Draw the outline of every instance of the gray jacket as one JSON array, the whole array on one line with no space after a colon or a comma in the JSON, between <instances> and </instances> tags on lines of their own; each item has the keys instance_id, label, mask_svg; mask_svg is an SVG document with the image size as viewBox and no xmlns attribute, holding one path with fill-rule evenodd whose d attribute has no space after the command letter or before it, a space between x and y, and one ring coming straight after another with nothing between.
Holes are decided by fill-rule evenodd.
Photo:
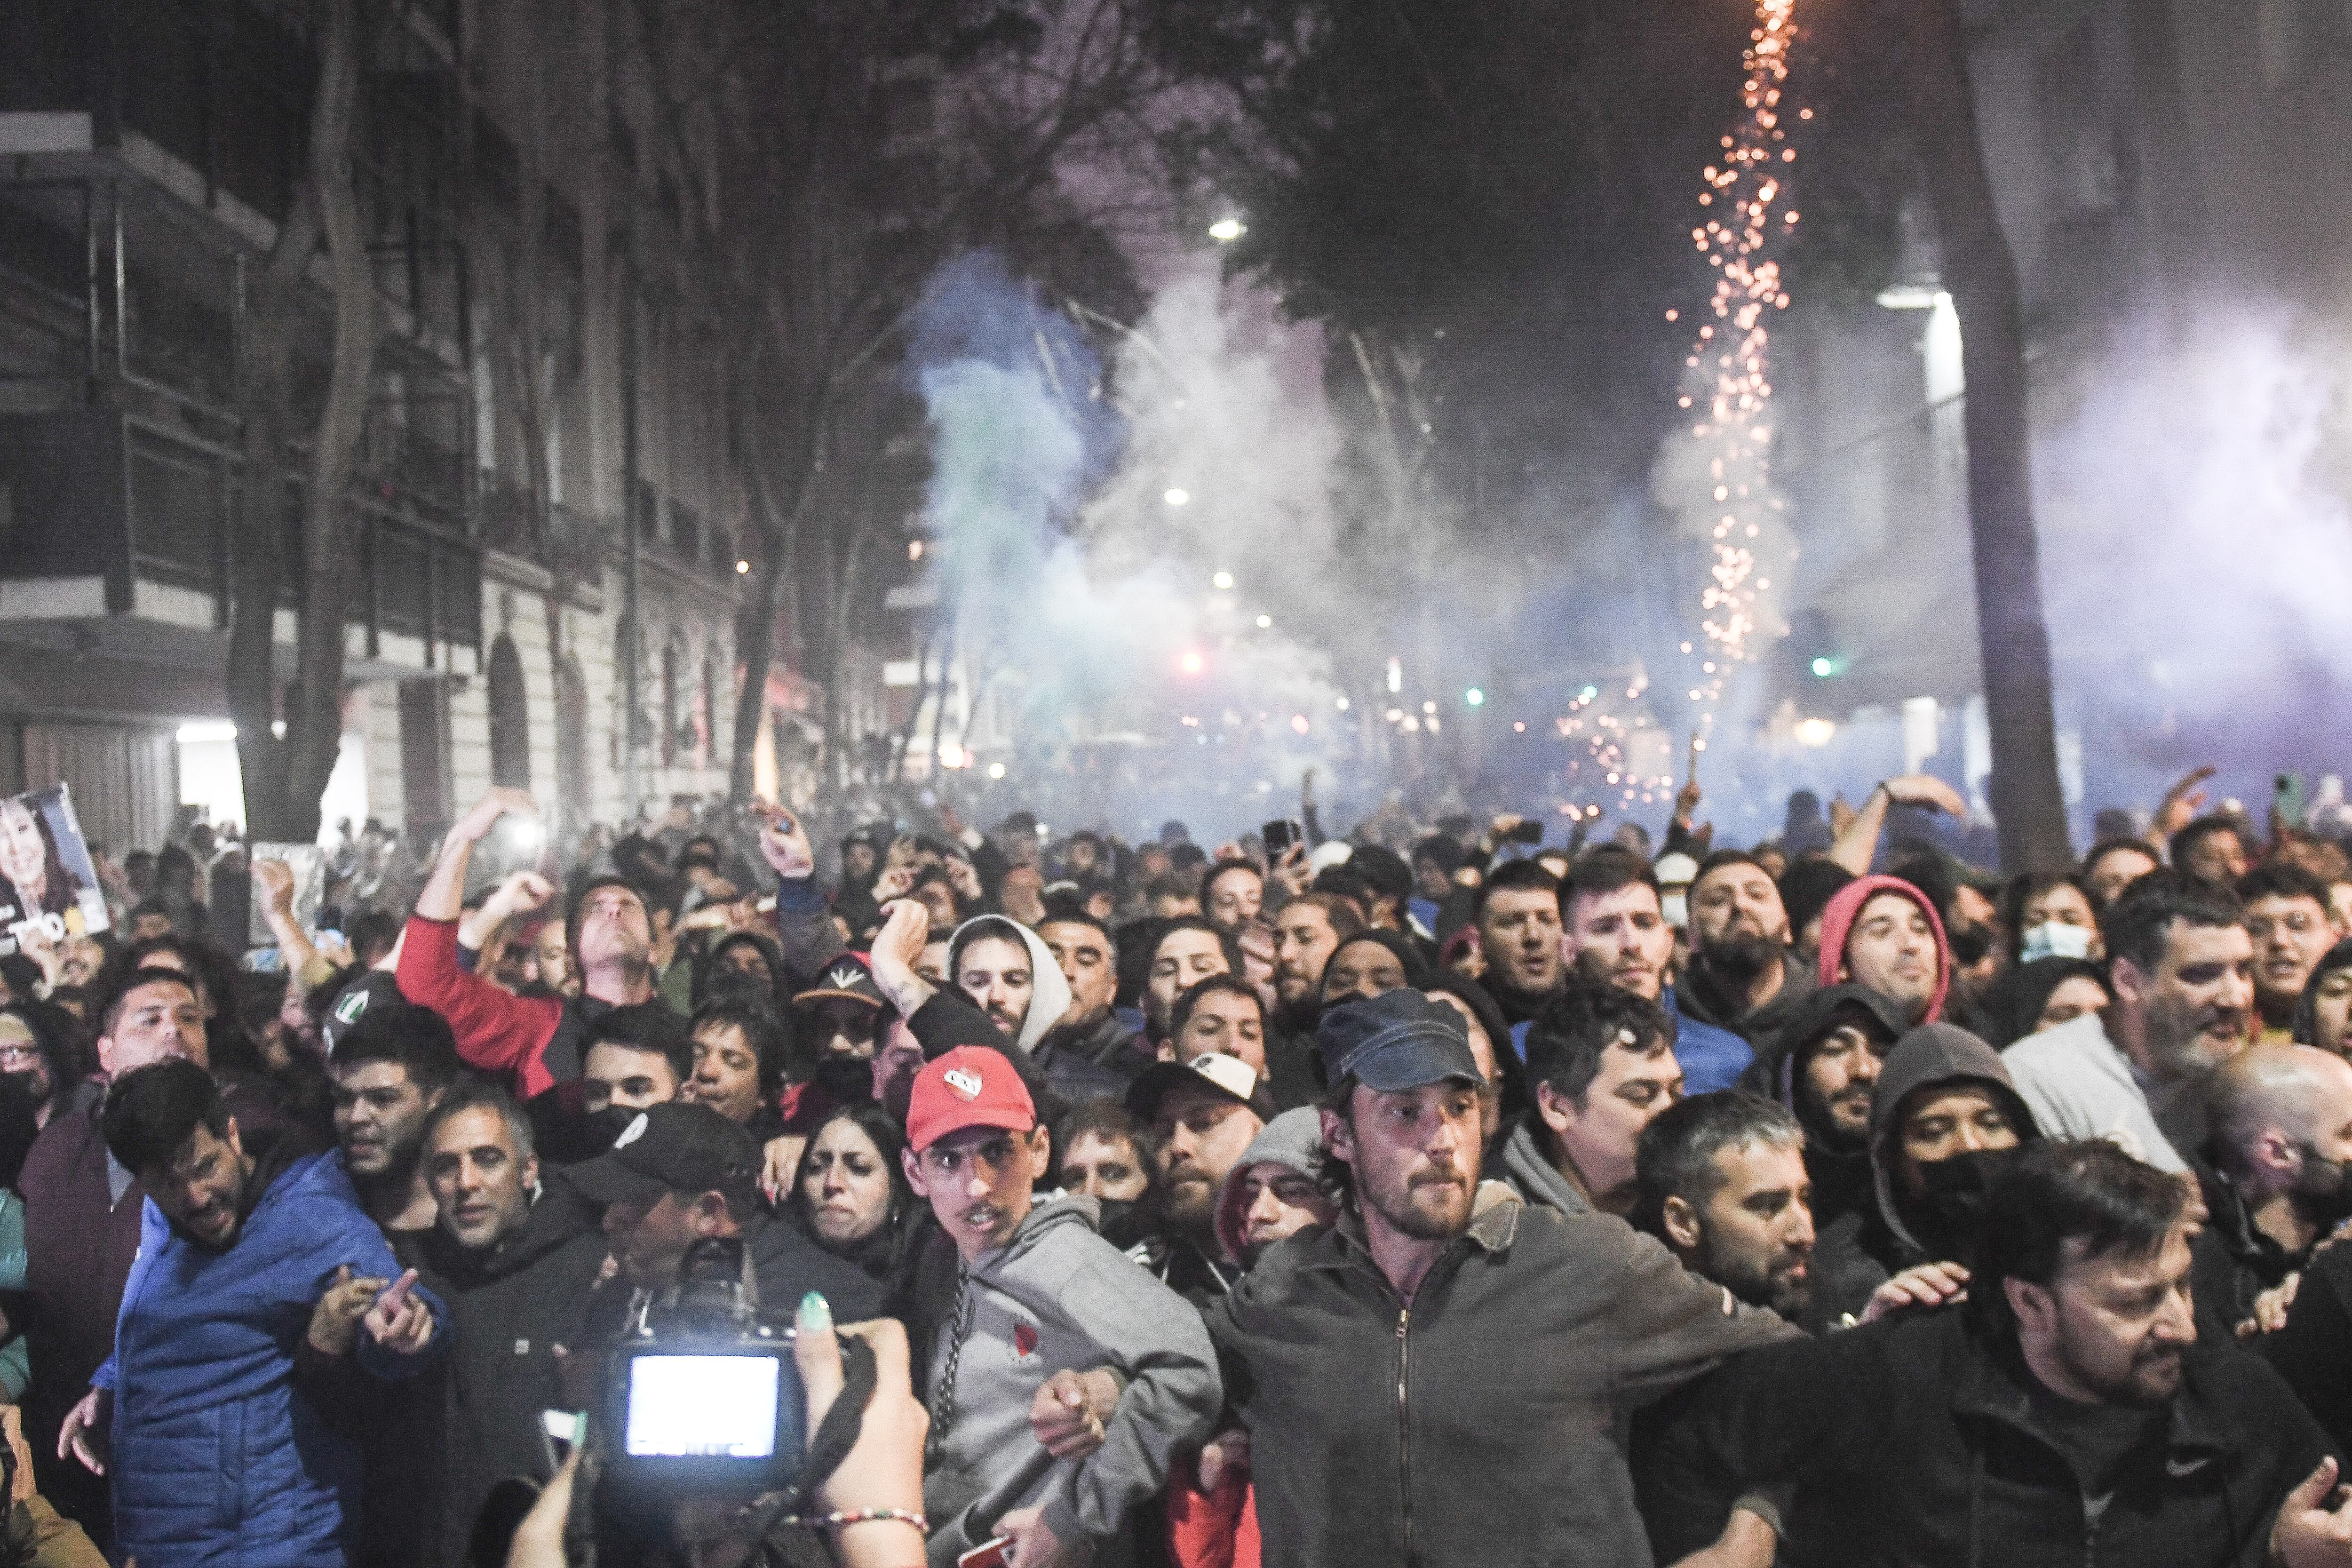
<instances>
[{"instance_id":1,"label":"gray jacket","mask_svg":"<svg viewBox=\"0 0 2352 1568\"><path fill-rule=\"evenodd\" d=\"M930 1340L927 1397L936 1419L950 1356L954 1363L952 1414L935 1442L924 1481L929 1563L940 1568L989 1539L1005 1511L1042 1504L1045 1524L1065 1543L1102 1542L1116 1533L1127 1511L1164 1487L1174 1450L1207 1436L1223 1399L1215 1357L1198 1312L1095 1233L1096 1205L1088 1198L1056 1194L1039 1202L1005 1247L982 1256L958 1290L959 1257L942 1237L925 1256L917 1308ZM1028 1426L1036 1390L1057 1370L1112 1369L1126 1384L1100 1449L1083 1462L1055 1460L1036 1443Z\"/></svg>"},{"instance_id":2,"label":"gray jacket","mask_svg":"<svg viewBox=\"0 0 2352 1568\"><path fill-rule=\"evenodd\" d=\"M1513 1129L1495 1157L1496 1173L1527 1203L1572 1215L1594 1212L1589 1201L1546 1156L1533 1129L1533 1110Z\"/></svg>"},{"instance_id":3,"label":"gray jacket","mask_svg":"<svg viewBox=\"0 0 2352 1568\"><path fill-rule=\"evenodd\" d=\"M1683 1269L1662 1245L1612 1216L1531 1208L1492 1182L1479 1186L1476 1218L1446 1249L1405 1304L1370 1258L1357 1215L1278 1242L1208 1315L1235 1407L1253 1434L1253 1475L1265 1563L1289 1568L1355 1568L1367 1564L1543 1568L1564 1563L1648 1568L1648 1545L1616 1433L1622 1418L1749 1347L1797 1337L1794 1328Z\"/></svg>"}]
</instances>

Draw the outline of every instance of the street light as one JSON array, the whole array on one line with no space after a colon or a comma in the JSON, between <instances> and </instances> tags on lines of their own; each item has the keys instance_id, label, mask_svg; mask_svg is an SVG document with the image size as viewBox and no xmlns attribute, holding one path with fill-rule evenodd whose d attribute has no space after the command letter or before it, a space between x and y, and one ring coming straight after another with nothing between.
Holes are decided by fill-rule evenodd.
<instances>
[{"instance_id":1,"label":"street light","mask_svg":"<svg viewBox=\"0 0 2352 1568\"><path fill-rule=\"evenodd\" d=\"M1468 706L1475 708L1482 706L1485 700L1485 694L1481 689L1472 688L1465 692L1465 701Z\"/></svg>"},{"instance_id":2,"label":"street light","mask_svg":"<svg viewBox=\"0 0 2352 1568\"><path fill-rule=\"evenodd\" d=\"M1231 572L1220 571L1213 574L1212 580L1213 587L1220 591L1230 591L1234 586L1234 579Z\"/></svg>"},{"instance_id":3,"label":"street light","mask_svg":"<svg viewBox=\"0 0 2352 1568\"><path fill-rule=\"evenodd\" d=\"M1213 222L1206 230L1211 238L1221 244L1229 244L1237 240L1248 232L1246 226L1236 217L1228 216Z\"/></svg>"},{"instance_id":4,"label":"street light","mask_svg":"<svg viewBox=\"0 0 2352 1568\"><path fill-rule=\"evenodd\" d=\"M1170 488L1164 492L1163 500L1166 504L1171 507L1181 507L1186 505L1192 498L1188 490L1181 488Z\"/></svg>"}]
</instances>

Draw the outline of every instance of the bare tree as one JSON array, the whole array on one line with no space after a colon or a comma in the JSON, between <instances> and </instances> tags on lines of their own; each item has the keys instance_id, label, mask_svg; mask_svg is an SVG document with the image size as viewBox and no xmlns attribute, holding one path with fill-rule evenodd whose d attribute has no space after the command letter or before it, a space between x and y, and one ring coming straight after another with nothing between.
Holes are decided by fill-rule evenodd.
<instances>
[{"instance_id":1,"label":"bare tree","mask_svg":"<svg viewBox=\"0 0 2352 1568\"><path fill-rule=\"evenodd\" d=\"M1906 0L1909 121L1944 251L1944 279L1962 326L1969 511L1980 650L1993 763L1989 790L2006 870L2063 870L2073 859L2057 763L2049 634L2043 611L2032 479L2026 338L2019 270L1997 212L1975 115L1966 31L1958 0Z\"/></svg>"},{"instance_id":2,"label":"bare tree","mask_svg":"<svg viewBox=\"0 0 2352 1568\"><path fill-rule=\"evenodd\" d=\"M317 0L314 17L319 65L306 163L260 279L240 352L244 478L237 514L226 690L236 728L248 830L257 838L299 841L318 833L320 804L340 749L348 551L347 493L365 420L378 331L373 283L350 161L359 86L359 0ZM316 427L301 431L295 402L296 354L311 309L307 268L324 240L332 308L332 359ZM273 660L293 447L308 440L309 471L301 491L295 679L285 691L282 739L273 730L281 714Z\"/></svg>"}]
</instances>

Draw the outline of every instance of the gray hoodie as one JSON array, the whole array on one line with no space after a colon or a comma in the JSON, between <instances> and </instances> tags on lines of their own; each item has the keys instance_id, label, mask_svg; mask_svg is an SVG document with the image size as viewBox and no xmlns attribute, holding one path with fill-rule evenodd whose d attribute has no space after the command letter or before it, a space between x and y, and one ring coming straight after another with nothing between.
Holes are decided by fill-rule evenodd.
<instances>
[{"instance_id":1,"label":"gray hoodie","mask_svg":"<svg viewBox=\"0 0 2352 1568\"><path fill-rule=\"evenodd\" d=\"M979 915L955 929L950 941L950 970L960 969L961 954L971 942L985 937L1014 937L1022 942L1029 955L1033 977L1032 1000L1015 1044L1025 1053L1033 1053L1040 1041L1060 1022L1073 1002L1069 984L1052 952L1038 934L1019 922L1002 915Z\"/></svg>"},{"instance_id":2,"label":"gray hoodie","mask_svg":"<svg viewBox=\"0 0 2352 1568\"><path fill-rule=\"evenodd\" d=\"M1545 1154L1535 1131L1532 1110L1510 1132L1497 1155L1502 1177L1527 1203L1572 1215L1592 1212L1591 1205Z\"/></svg>"},{"instance_id":3,"label":"gray hoodie","mask_svg":"<svg viewBox=\"0 0 2352 1568\"><path fill-rule=\"evenodd\" d=\"M928 1559L939 1568L990 1539L1006 1510L1042 1505L1044 1521L1064 1543L1095 1542L1097 1568L1107 1560L1101 1551L1130 1508L1162 1489L1175 1449L1207 1436L1223 1399L1214 1354L1199 1312L1094 1232L1097 1206L1090 1198L1057 1194L1038 1202L1004 1247L983 1255L958 1290L959 1258L943 1237L925 1257L917 1307L931 1341L926 1387L935 1415L952 1349L955 1365L952 1413L926 1467L925 1502L932 1526ZM1028 1417L1037 1389L1056 1371L1110 1368L1126 1384L1099 1450L1081 1463L1055 1459L1035 1442Z\"/></svg>"},{"instance_id":4,"label":"gray hoodie","mask_svg":"<svg viewBox=\"0 0 2352 1568\"><path fill-rule=\"evenodd\" d=\"M1231 1168L1221 1185L1215 1216L1217 1237L1233 1258L1245 1258L1245 1206L1242 1200L1243 1179L1256 1166L1272 1163L1311 1180L1317 1179L1323 1152L1320 1141L1320 1111L1312 1107L1300 1107L1283 1112L1264 1126Z\"/></svg>"}]
</instances>

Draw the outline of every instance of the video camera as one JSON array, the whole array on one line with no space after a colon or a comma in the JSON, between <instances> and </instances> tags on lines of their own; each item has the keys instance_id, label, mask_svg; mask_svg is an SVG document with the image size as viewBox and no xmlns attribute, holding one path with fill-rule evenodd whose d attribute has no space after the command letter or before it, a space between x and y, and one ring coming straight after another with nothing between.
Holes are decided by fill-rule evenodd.
<instances>
[{"instance_id":1,"label":"video camera","mask_svg":"<svg viewBox=\"0 0 2352 1568\"><path fill-rule=\"evenodd\" d=\"M705 1238L688 1247L675 1284L644 1304L611 1359L602 1407L604 1468L628 1491L759 1491L789 1486L801 1468L806 1445L805 1403L789 1325L761 1320L755 1284L740 1238Z\"/></svg>"}]
</instances>

